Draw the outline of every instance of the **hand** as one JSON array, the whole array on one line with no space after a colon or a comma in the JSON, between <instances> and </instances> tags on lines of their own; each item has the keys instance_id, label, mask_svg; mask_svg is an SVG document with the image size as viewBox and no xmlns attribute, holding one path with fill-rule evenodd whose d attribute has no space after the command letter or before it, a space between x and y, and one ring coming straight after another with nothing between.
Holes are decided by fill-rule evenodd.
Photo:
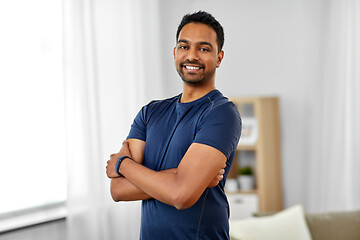
<instances>
[{"instance_id":1,"label":"hand","mask_svg":"<svg viewBox=\"0 0 360 240\"><path fill-rule=\"evenodd\" d=\"M124 141L121 149L118 153L110 155L110 160L107 161L106 172L107 176L110 178L114 178L121 177L116 173L115 169L117 161L118 158L122 156L129 156L130 158L132 157L131 154L129 147L129 145L127 141Z\"/></svg>"},{"instance_id":2,"label":"hand","mask_svg":"<svg viewBox=\"0 0 360 240\"><path fill-rule=\"evenodd\" d=\"M219 182L223 179L223 174L225 173L225 169L221 169L218 174L210 183L207 187L210 188L217 186Z\"/></svg>"}]
</instances>

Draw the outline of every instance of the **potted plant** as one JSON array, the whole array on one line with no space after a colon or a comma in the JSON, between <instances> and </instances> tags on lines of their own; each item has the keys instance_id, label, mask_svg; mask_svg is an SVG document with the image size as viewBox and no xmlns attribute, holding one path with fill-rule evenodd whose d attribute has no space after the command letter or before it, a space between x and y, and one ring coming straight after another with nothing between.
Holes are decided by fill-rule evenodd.
<instances>
[{"instance_id":1,"label":"potted plant","mask_svg":"<svg viewBox=\"0 0 360 240\"><path fill-rule=\"evenodd\" d=\"M250 166L247 166L243 167L239 167L238 172L239 176L238 177L239 184L240 186L240 190L246 191L255 189L254 188L254 183L253 168Z\"/></svg>"}]
</instances>

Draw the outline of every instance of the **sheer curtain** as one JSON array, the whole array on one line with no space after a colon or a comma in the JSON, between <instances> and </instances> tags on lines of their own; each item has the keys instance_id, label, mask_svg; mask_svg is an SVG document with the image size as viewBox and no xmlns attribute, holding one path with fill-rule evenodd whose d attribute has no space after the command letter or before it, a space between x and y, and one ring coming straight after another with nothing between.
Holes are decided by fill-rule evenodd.
<instances>
[{"instance_id":1,"label":"sheer curtain","mask_svg":"<svg viewBox=\"0 0 360 240\"><path fill-rule=\"evenodd\" d=\"M313 101L309 105L313 111L309 119L309 140L310 145L308 169L308 211L346 210L360 208L360 88L360 0L332 0L330 1L322 1L323 16L320 31L321 36L319 46L321 46L320 57L320 80L318 84L309 87Z\"/></svg>"},{"instance_id":2,"label":"sheer curtain","mask_svg":"<svg viewBox=\"0 0 360 240\"><path fill-rule=\"evenodd\" d=\"M147 28L152 29L156 37L157 18L157 8L156 1L150 1L145 4L141 1L125 0L64 0L65 60L65 85L68 162L68 199L67 203L68 215L67 221L68 239L138 239L139 235L140 207L140 202L120 203L114 203L111 198L109 188L110 182L105 173L105 166L110 154L116 152L120 149L121 143L127 134L133 118L143 103L152 96L148 92L144 78L148 73L145 64L146 55L142 51L145 45L144 34ZM152 87L155 88L160 85L161 76L153 76ZM144 14L144 8L156 15L152 16ZM157 42L145 42L155 49ZM158 60L156 54L152 60Z\"/></svg>"}]
</instances>

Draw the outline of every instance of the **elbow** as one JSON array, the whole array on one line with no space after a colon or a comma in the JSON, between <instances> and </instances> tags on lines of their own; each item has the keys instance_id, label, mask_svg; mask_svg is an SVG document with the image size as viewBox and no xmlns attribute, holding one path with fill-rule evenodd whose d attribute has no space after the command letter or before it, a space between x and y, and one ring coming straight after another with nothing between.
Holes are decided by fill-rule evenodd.
<instances>
[{"instance_id":1,"label":"elbow","mask_svg":"<svg viewBox=\"0 0 360 240\"><path fill-rule=\"evenodd\" d=\"M111 196L113 200L113 201L117 202L121 201L121 196L117 191L112 188L111 187L110 193L111 191Z\"/></svg>"},{"instance_id":2,"label":"elbow","mask_svg":"<svg viewBox=\"0 0 360 240\"><path fill-rule=\"evenodd\" d=\"M199 199L191 195L187 194L178 194L173 200L173 206L178 210L183 210L192 207L197 201Z\"/></svg>"},{"instance_id":3,"label":"elbow","mask_svg":"<svg viewBox=\"0 0 360 240\"><path fill-rule=\"evenodd\" d=\"M112 182L110 188L111 198L112 196L113 201L117 202L126 200L126 194L123 189L123 188L118 186Z\"/></svg>"},{"instance_id":4,"label":"elbow","mask_svg":"<svg viewBox=\"0 0 360 240\"><path fill-rule=\"evenodd\" d=\"M130 200L128 196L124 193L120 191L115 190L117 191L112 190L111 192L111 196L114 202L127 201L129 201Z\"/></svg>"},{"instance_id":5,"label":"elbow","mask_svg":"<svg viewBox=\"0 0 360 240\"><path fill-rule=\"evenodd\" d=\"M184 203L186 204L181 204L175 205L175 208L178 210L184 210L193 206L193 204L188 204Z\"/></svg>"}]
</instances>

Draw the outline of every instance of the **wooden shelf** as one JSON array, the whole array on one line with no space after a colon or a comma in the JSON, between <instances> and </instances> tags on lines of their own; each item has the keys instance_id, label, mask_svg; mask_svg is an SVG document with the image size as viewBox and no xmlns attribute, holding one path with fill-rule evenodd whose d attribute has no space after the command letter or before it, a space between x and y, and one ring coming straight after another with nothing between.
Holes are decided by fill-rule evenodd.
<instances>
[{"instance_id":1,"label":"wooden shelf","mask_svg":"<svg viewBox=\"0 0 360 240\"><path fill-rule=\"evenodd\" d=\"M252 145L239 144L233 165L229 173L228 178L237 178L239 164L244 163L243 158L251 158L251 160L246 159L245 163L252 162L255 174L255 185L256 189L252 191L242 191L227 193L230 194L256 194L258 197L258 211L264 212L267 211L279 211L283 209L281 170L281 155L280 132L279 101L277 97L249 97L245 98L235 98L231 99L238 108L242 119L247 118L256 119L257 133L256 144Z\"/></svg>"},{"instance_id":2,"label":"wooden shelf","mask_svg":"<svg viewBox=\"0 0 360 240\"><path fill-rule=\"evenodd\" d=\"M226 191L226 194L231 194L229 195L234 194L258 194L258 192L255 188L255 190L245 191L240 191L242 190L236 191Z\"/></svg>"},{"instance_id":3,"label":"wooden shelf","mask_svg":"<svg viewBox=\"0 0 360 240\"><path fill-rule=\"evenodd\" d=\"M238 145L237 150L244 150L255 151L257 147L256 145Z\"/></svg>"}]
</instances>

